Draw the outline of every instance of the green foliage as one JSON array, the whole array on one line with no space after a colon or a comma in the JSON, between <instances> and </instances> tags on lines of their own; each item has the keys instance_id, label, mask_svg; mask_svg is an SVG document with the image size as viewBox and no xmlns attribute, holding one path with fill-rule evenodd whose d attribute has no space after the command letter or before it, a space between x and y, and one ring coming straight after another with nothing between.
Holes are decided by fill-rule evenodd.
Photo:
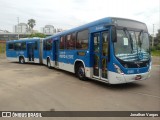
<instances>
[{"instance_id":1,"label":"green foliage","mask_svg":"<svg viewBox=\"0 0 160 120\"><path fill-rule=\"evenodd\" d=\"M45 34L41 33L35 33L28 36L29 37L31 38L36 37L45 38L47 36Z\"/></svg>"},{"instance_id":2,"label":"green foliage","mask_svg":"<svg viewBox=\"0 0 160 120\"><path fill-rule=\"evenodd\" d=\"M28 22L29 30L30 28L31 32L33 31L33 27L36 25L36 21L33 19L29 19Z\"/></svg>"},{"instance_id":3,"label":"green foliage","mask_svg":"<svg viewBox=\"0 0 160 120\"><path fill-rule=\"evenodd\" d=\"M153 37L151 36L149 36L151 48L151 51L160 50L160 30L159 28L157 35L156 33L156 37L154 37L154 46L152 48L152 43Z\"/></svg>"},{"instance_id":4,"label":"green foliage","mask_svg":"<svg viewBox=\"0 0 160 120\"><path fill-rule=\"evenodd\" d=\"M156 49L156 47L154 45L152 48L151 46L151 51L155 51Z\"/></svg>"},{"instance_id":5,"label":"green foliage","mask_svg":"<svg viewBox=\"0 0 160 120\"><path fill-rule=\"evenodd\" d=\"M5 53L6 49L6 44L2 43L0 43L0 54L3 53Z\"/></svg>"},{"instance_id":6,"label":"green foliage","mask_svg":"<svg viewBox=\"0 0 160 120\"><path fill-rule=\"evenodd\" d=\"M160 50L155 50L151 52L151 55L154 56L159 56L160 58Z\"/></svg>"},{"instance_id":7,"label":"green foliage","mask_svg":"<svg viewBox=\"0 0 160 120\"><path fill-rule=\"evenodd\" d=\"M32 28L36 25L36 21L33 19L29 19L28 22L29 27Z\"/></svg>"},{"instance_id":8,"label":"green foliage","mask_svg":"<svg viewBox=\"0 0 160 120\"><path fill-rule=\"evenodd\" d=\"M157 50L160 50L160 43L158 43L158 45L156 47Z\"/></svg>"}]
</instances>

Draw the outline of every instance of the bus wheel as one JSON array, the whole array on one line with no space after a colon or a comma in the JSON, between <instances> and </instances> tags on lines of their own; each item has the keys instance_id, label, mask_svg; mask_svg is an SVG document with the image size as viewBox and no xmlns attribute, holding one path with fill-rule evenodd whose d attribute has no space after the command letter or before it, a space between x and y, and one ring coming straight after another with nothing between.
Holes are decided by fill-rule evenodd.
<instances>
[{"instance_id":1,"label":"bus wheel","mask_svg":"<svg viewBox=\"0 0 160 120\"><path fill-rule=\"evenodd\" d=\"M22 57L19 58L19 63L22 64L26 63L25 62L24 58Z\"/></svg>"},{"instance_id":2,"label":"bus wheel","mask_svg":"<svg viewBox=\"0 0 160 120\"><path fill-rule=\"evenodd\" d=\"M77 69L76 72L76 76L81 80L86 80L85 74L85 70L83 65L81 64L79 64Z\"/></svg>"},{"instance_id":3,"label":"bus wheel","mask_svg":"<svg viewBox=\"0 0 160 120\"><path fill-rule=\"evenodd\" d=\"M47 66L50 70L51 69L51 65L49 57L47 60Z\"/></svg>"}]
</instances>

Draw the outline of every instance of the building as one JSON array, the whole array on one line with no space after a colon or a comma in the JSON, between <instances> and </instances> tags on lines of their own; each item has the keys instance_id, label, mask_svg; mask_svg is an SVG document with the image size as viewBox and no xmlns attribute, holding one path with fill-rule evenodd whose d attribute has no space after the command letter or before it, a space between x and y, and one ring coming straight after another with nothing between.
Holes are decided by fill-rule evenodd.
<instances>
[{"instance_id":1,"label":"building","mask_svg":"<svg viewBox=\"0 0 160 120\"><path fill-rule=\"evenodd\" d=\"M42 33L45 34L52 34L52 35L56 33L56 30L53 25L44 25L46 26L42 28Z\"/></svg>"},{"instance_id":2,"label":"building","mask_svg":"<svg viewBox=\"0 0 160 120\"><path fill-rule=\"evenodd\" d=\"M0 28L0 33L9 33L9 31L5 30L1 30Z\"/></svg>"},{"instance_id":3,"label":"building","mask_svg":"<svg viewBox=\"0 0 160 120\"><path fill-rule=\"evenodd\" d=\"M28 25L25 23L19 23L19 24L14 26L13 28L13 32L16 33L28 33L29 31Z\"/></svg>"},{"instance_id":4,"label":"building","mask_svg":"<svg viewBox=\"0 0 160 120\"><path fill-rule=\"evenodd\" d=\"M58 33L59 32L66 31L60 28L57 28L56 32Z\"/></svg>"},{"instance_id":5,"label":"building","mask_svg":"<svg viewBox=\"0 0 160 120\"><path fill-rule=\"evenodd\" d=\"M17 40L18 38L18 34L20 39L22 38L26 38L33 33L39 33L38 30L33 30L32 33L29 29L28 25L25 23L19 23L19 24L14 26L13 28L13 32L9 32L6 30L0 30L0 42L3 42L9 40ZM49 36L53 35L58 32L62 32L64 30L60 29L53 28L55 27L52 25L46 25L46 26L42 28L41 33L46 34L44 35Z\"/></svg>"}]
</instances>

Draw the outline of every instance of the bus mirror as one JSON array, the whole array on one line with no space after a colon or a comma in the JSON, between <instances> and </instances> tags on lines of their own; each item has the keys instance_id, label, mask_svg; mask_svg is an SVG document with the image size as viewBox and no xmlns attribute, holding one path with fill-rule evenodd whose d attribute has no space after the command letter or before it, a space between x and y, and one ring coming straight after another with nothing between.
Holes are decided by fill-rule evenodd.
<instances>
[{"instance_id":1,"label":"bus mirror","mask_svg":"<svg viewBox=\"0 0 160 120\"><path fill-rule=\"evenodd\" d=\"M113 42L117 42L117 38L116 27L114 26L112 26L112 30L110 31L112 31L111 35L112 39L111 37L112 41Z\"/></svg>"}]
</instances>

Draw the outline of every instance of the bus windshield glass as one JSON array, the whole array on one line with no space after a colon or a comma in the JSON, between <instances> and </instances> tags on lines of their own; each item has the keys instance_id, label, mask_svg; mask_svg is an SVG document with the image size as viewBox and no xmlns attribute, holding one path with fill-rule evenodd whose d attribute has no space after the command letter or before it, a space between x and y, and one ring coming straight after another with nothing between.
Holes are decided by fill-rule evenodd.
<instances>
[{"instance_id":1,"label":"bus windshield glass","mask_svg":"<svg viewBox=\"0 0 160 120\"><path fill-rule=\"evenodd\" d=\"M129 61L127 62L138 61L145 61L149 60L150 56L149 43L149 38L148 33L142 31L136 32L138 31L133 31L132 29L132 31L125 29L126 30L120 29L118 30L117 31L117 42L114 43L114 46L115 56L119 59L123 61Z\"/></svg>"}]
</instances>

